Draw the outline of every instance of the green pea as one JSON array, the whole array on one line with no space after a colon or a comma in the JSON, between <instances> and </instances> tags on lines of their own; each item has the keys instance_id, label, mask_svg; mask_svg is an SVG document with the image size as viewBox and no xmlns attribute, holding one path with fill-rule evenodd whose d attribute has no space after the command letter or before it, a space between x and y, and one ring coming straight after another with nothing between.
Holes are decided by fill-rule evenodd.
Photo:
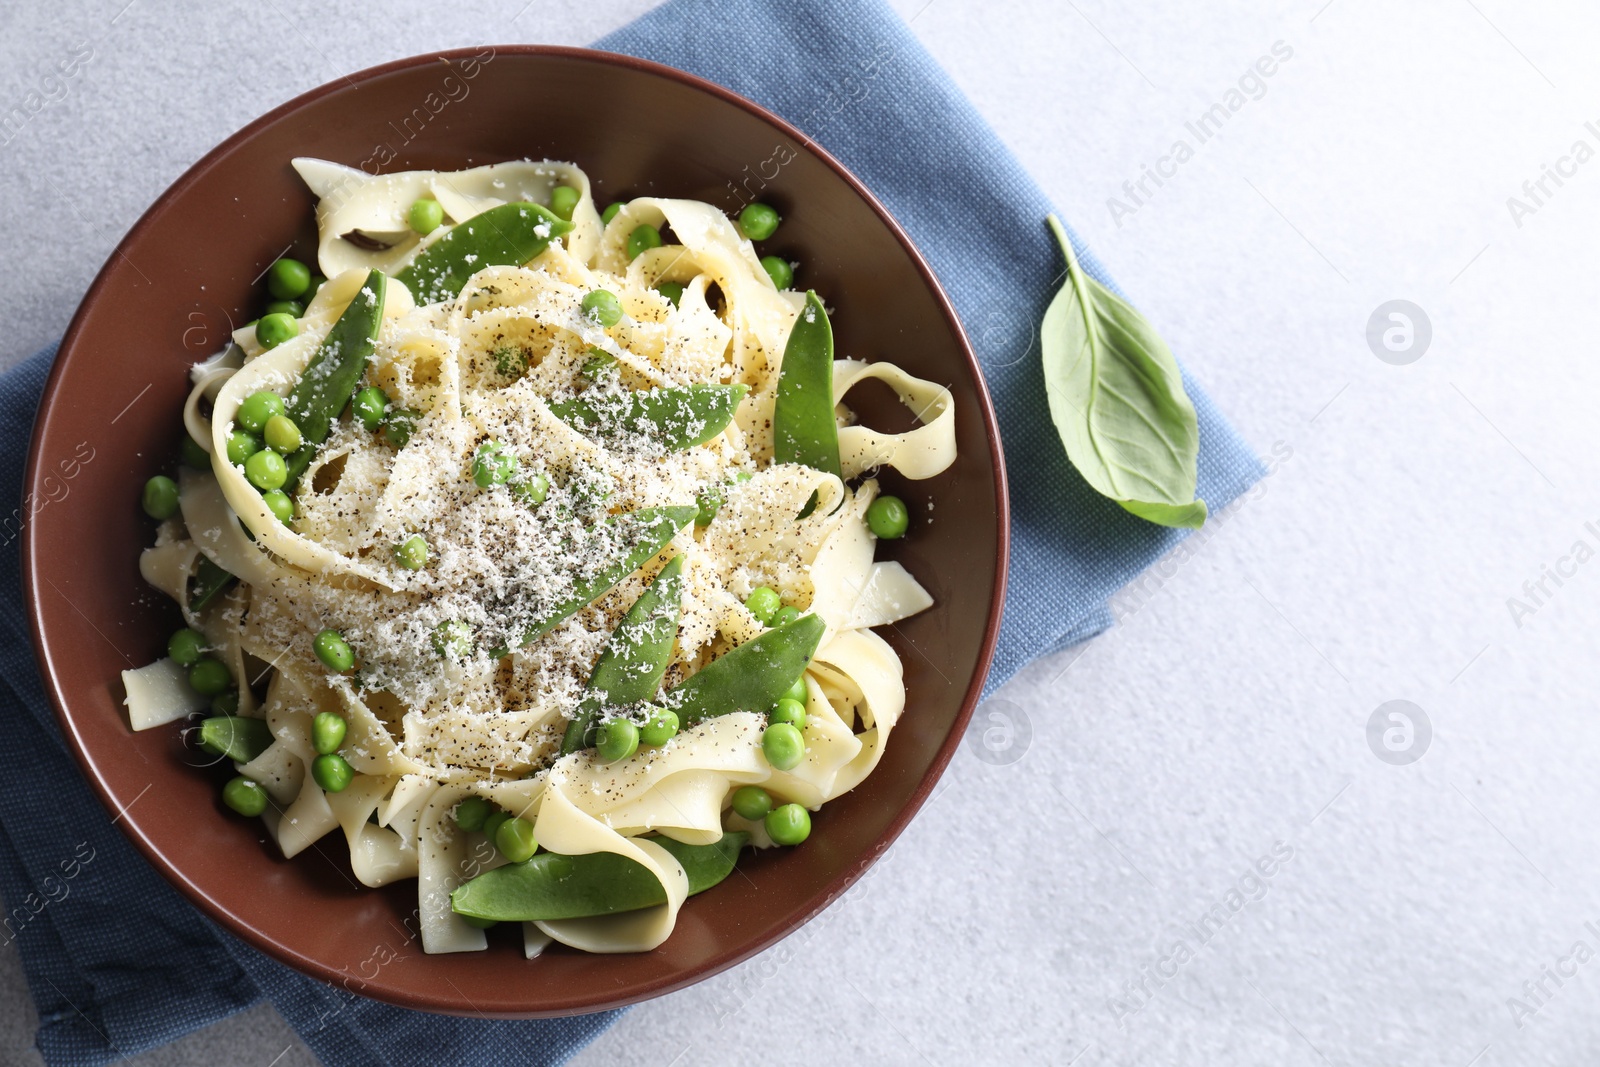
<instances>
[{"instance_id":1,"label":"green pea","mask_svg":"<svg viewBox=\"0 0 1600 1067\"><path fill-rule=\"evenodd\" d=\"M279 300L290 300L300 297L310 285L311 271L305 263L292 258L285 257L277 260L269 267L266 276L266 287L273 297Z\"/></svg>"},{"instance_id":2,"label":"green pea","mask_svg":"<svg viewBox=\"0 0 1600 1067\"><path fill-rule=\"evenodd\" d=\"M777 592L766 586L755 588L744 601L745 607L764 625L771 625L772 619L782 606L781 599Z\"/></svg>"},{"instance_id":3,"label":"green pea","mask_svg":"<svg viewBox=\"0 0 1600 1067\"><path fill-rule=\"evenodd\" d=\"M318 292L327 280L324 276L312 272L307 289L299 299L304 306L309 307Z\"/></svg>"},{"instance_id":4,"label":"green pea","mask_svg":"<svg viewBox=\"0 0 1600 1067\"><path fill-rule=\"evenodd\" d=\"M889 495L882 495L873 500L866 511L866 521L873 534L882 539L897 539L904 536L909 526L909 513L904 501L897 497Z\"/></svg>"},{"instance_id":5,"label":"green pea","mask_svg":"<svg viewBox=\"0 0 1600 1067\"><path fill-rule=\"evenodd\" d=\"M765 816L764 825L768 834L776 844L787 846L795 846L804 842L809 836L811 829L810 813L801 805L794 803L788 803L775 808Z\"/></svg>"},{"instance_id":6,"label":"green pea","mask_svg":"<svg viewBox=\"0 0 1600 1067\"><path fill-rule=\"evenodd\" d=\"M419 533L394 546L394 552L397 563L404 569L414 571L419 570L426 566L430 556L428 541Z\"/></svg>"},{"instance_id":7,"label":"green pea","mask_svg":"<svg viewBox=\"0 0 1600 1067\"><path fill-rule=\"evenodd\" d=\"M513 494L529 506L538 506L547 498L550 484L548 479L543 473L535 473L511 484L510 488Z\"/></svg>"},{"instance_id":8,"label":"green pea","mask_svg":"<svg viewBox=\"0 0 1600 1067\"><path fill-rule=\"evenodd\" d=\"M354 770L344 758L334 753L318 755L313 761L311 769L313 779L325 792L334 793L341 792L349 786L355 774Z\"/></svg>"},{"instance_id":9,"label":"green pea","mask_svg":"<svg viewBox=\"0 0 1600 1067\"><path fill-rule=\"evenodd\" d=\"M777 211L768 205L760 203L751 203L744 208L739 217L739 226L744 235L753 241L764 240L771 237L778 229L781 219Z\"/></svg>"},{"instance_id":10,"label":"green pea","mask_svg":"<svg viewBox=\"0 0 1600 1067\"><path fill-rule=\"evenodd\" d=\"M358 391L352 402L352 411L368 432L376 432L382 426L389 411L390 401L384 390L376 386L368 386Z\"/></svg>"},{"instance_id":11,"label":"green pea","mask_svg":"<svg viewBox=\"0 0 1600 1067\"><path fill-rule=\"evenodd\" d=\"M267 303L264 310L266 314L287 314L293 318L298 319L304 315L304 307L299 300L278 300Z\"/></svg>"},{"instance_id":12,"label":"green pea","mask_svg":"<svg viewBox=\"0 0 1600 1067\"><path fill-rule=\"evenodd\" d=\"M274 415L267 421L263 434L263 439L268 447L282 454L288 454L300 448L303 440L300 430L296 423L285 415Z\"/></svg>"},{"instance_id":13,"label":"green pea","mask_svg":"<svg viewBox=\"0 0 1600 1067\"><path fill-rule=\"evenodd\" d=\"M278 520L286 525L292 522L294 515L294 501L285 493L280 489L262 493L263 501Z\"/></svg>"},{"instance_id":14,"label":"green pea","mask_svg":"<svg viewBox=\"0 0 1600 1067\"><path fill-rule=\"evenodd\" d=\"M767 727L762 736L762 749L770 765L779 770L788 770L799 764L804 757L805 745L803 736L798 728L788 723L776 723Z\"/></svg>"},{"instance_id":15,"label":"green pea","mask_svg":"<svg viewBox=\"0 0 1600 1067\"><path fill-rule=\"evenodd\" d=\"M222 790L222 798L225 805L237 813L247 817L259 816L265 811L268 798L266 792L259 783L242 776L237 776L228 781Z\"/></svg>"},{"instance_id":16,"label":"green pea","mask_svg":"<svg viewBox=\"0 0 1600 1067\"><path fill-rule=\"evenodd\" d=\"M314 637L313 648L319 660L331 670L342 673L351 669L354 665L354 656L352 650L339 631L332 629L323 629Z\"/></svg>"},{"instance_id":17,"label":"green pea","mask_svg":"<svg viewBox=\"0 0 1600 1067\"><path fill-rule=\"evenodd\" d=\"M473 634L469 624L460 620L448 620L441 623L434 629L432 637L433 646L439 655L454 659L463 659L471 655L473 648Z\"/></svg>"},{"instance_id":18,"label":"green pea","mask_svg":"<svg viewBox=\"0 0 1600 1067\"><path fill-rule=\"evenodd\" d=\"M598 348L589 348L588 357L581 366L580 373L584 378L590 381L597 381L604 376L617 372L618 362L615 357Z\"/></svg>"},{"instance_id":19,"label":"green pea","mask_svg":"<svg viewBox=\"0 0 1600 1067\"><path fill-rule=\"evenodd\" d=\"M172 479L163 475L152 476L146 483L141 494L141 506L147 515L157 520L165 520L176 514L179 509L179 494L177 485Z\"/></svg>"},{"instance_id":20,"label":"green pea","mask_svg":"<svg viewBox=\"0 0 1600 1067\"><path fill-rule=\"evenodd\" d=\"M285 413L285 404L283 398L274 392L262 390L251 394L242 401L237 410L235 420L238 425L253 433L261 434L270 418Z\"/></svg>"},{"instance_id":21,"label":"green pea","mask_svg":"<svg viewBox=\"0 0 1600 1067\"><path fill-rule=\"evenodd\" d=\"M210 706L214 716L230 716L237 715L239 708L239 690L235 688L230 688L213 697Z\"/></svg>"},{"instance_id":22,"label":"green pea","mask_svg":"<svg viewBox=\"0 0 1600 1067\"><path fill-rule=\"evenodd\" d=\"M640 737L638 728L630 719L620 718L602 724L597 731L597 752L600 758L607 762L617 762L630 757L635 753L639 745Z\"/></svg>"},{"instance_id":23,"label":"green pea","mask_svg":"<svg viewBox=\"0 0 1600 1067\"><path fill-rule=\"evenodd\" d=\"M794 280L794 270L791 263L777 256L768 255L760 258L760 262L775 287L780 290L786 290L792 287Z\"/></svg>"},{"instance_id":24,"label":"green pea","mask_svg":"<svg viewBox=\"0 0 1600 1067\"><path fill-rule=\"evenodd\" d=\"M475 795L469 795L460 801L455 810L455 820L459 828L469 832L481 829L486 819L495 809L493 804L485 798Z\"/></svg>"},{"instance_id":25,"label":"green pea","mask_svg":"<svg viewBox=\"0 0 1600 1067\"><path fill-rule=\"evenodd\" d=\"M699 493L696 498L698 510L695 520L696 527L706 527L712 522L724 502L720 486L708 486Z\"/></svg>"},{"instance_id":26,"label":"green pea","mask_svg":"<svg viewBox=\"0 0 1600 1067\"><path fill-rule=\"evenodd\" d=\"M678 307L685 288L681 283L666 281L656 283L654 288L671 303L674 308Z\"/></svg>"},{"instance_id":27,"label":"green pea","mask_svg":"<svg viewBox=\"0 0 1600 1067\"><path fill-rule=\"evenodd\" d=\"M784 695L785 699L793 700L804 706L809 703L809 690L803 673Z\"/></svg>"},{"instance_id":28,"label":"green pea","mask_svg":"<svg viewBox=\"0 0 1600 1067\"><path fill-rule=\"evenodd\" d=\"M481 830L491 843L495 840L499 827L512 817L510 813L497 809L490 812L484 819Z\"/></svg>"},{"instance_id":29,"label":"green pea","mask_svg":"<svg viewBox=\"0 0 1600 1067\"><path fill-rule=\"evenodd\" d=\"M654 747L660 747L672 739L679 731L680 722L677 715L671 710L664 709L655 713L640 731L640 740L642 744Z\"/></svg>"},{"instance_id":30,"label":"green pea","mask_svg":"<svg viewBox=\"0 0 1600 1067\"><path fill-rule=\"evenodd\" d=\"M206 696L216 696L233 686L233 679L226 665L213 658L203 657L190 666L188 674L189 683L196 692Z\"/></svg>"},{"instance_id":31,"label":"green pea","mask_svg":"<svg viewBox=\"0 0 1600 1067\"><path fill-rule=\"evenodd\" d=\"M250 483L264 491L281 488L287 481L287 467L281 455L274 451L263 449L250 456L245 463L245 474Z\"/></svg>"},{"instance_id":32,"label":"green pea","mask_svg":"<svg viewBox=\"0 0 1600 1067\"><path fill-rule=\"evenodd\" d=\"M405 448L414 432L421 414L413 409L395 409L390 412L383 423L383 435L387 443L396 450Z\"/></svg>"},{"instance_id":33,"label":"green pea","mask_svg":"<svg viewBox=\"0 0 1600 1067\"><path fill-rule=\"evenodd\" d=\"M763 818L773 809L773 801L769 792L758 786L744 786L737 789L732 796L732 808L739 815L748 820L755 821Z\"/></svg>"},{"instance_id":34,"label":"green pea","mask_svg":"<svg viewBox=\"0 0 1600 1067\"><path fill-rule=\"evenodd\" d=\"M798 608L791 606L784 606L775 613L770 625L774 627L781 626L798 619L802 613Z\"/></svg>"},{"instance_id":35,"label":"green pea","mask_svg":"<svg viewBox=\"0 0 1600 1067\"><path fill-rule=\"evenodd\" d=\"M538 847L534 835L534 825L527 820L519 817L513 817L503 821L495 830L494 841L497 848L508 861L515 863L524 862L534 856Z\"/></svg>"},{"instance_id":36,"label":"green pea","mask_svg":"<svg viewBox=\"0 0 1600 1067\"><path fill-rule=\"evenodd\" d=\"M256 323L255 334L257 341L266 349L271 349L298 335L299 329L296 319L285 313L280 312L265 315Z\"/></svg>"},{"instance_id":37,"label":"green pea","mask_svg":"<svg viewBox=\"0 0 1600 1067\"><path fill-rule=\"evenodd\" d=\"M580 200L580 194L578 190L570 186L560 185L552 189L550 195L550 210L563 220L571 220L573 212Z\"/></svg>"},{"instance_id":38,"label":"green pea","mask_svg":"<svg viewBox=\"0 0 1600 1067\"><path fill-rule=\"evenodd\" d=\"M609 328L617 324L622 316L622 308L615 294L607 290L599 289L590 292L583 297L581 307L584 314L589 320L603 327Z\"/></svg>"},{"instance_id":39,"label":"green pea","mask_svg":"<svg viewBox=\"0 0 1600 1067\"><path fill-rule=\"evenodd\" d=\"M210 470L212 465L210 452L185 431L180 442L180 459L183 464L197 470Z\"/></svg>"},{"instance_id":40,"label":"green pea","mask_svg":"<svg viewBox=\"0 0 1600 1067\"><path fill-rule=\"evenodd\" d=\"M411 205L407 215L407 223L412 230L421 235L427 235L440 226L444 219L444 210L437 200L430 198L420 198Z\"/></svg>"},{"instance_id":41,"label":"green pea","mask_svg":"<svg viewBox=\"0 0 1600 1067\"><path fill-rule=\"evenodd\" d=\"M792 725L798 730L804 730L806 723L806 711L803 703L785 697L777 702L773 710L769 715L769 723L786 723Z\"/></svg>"},{"instance_id":42,"label":"green pea","mask_svg":"<svg viewBox=\"0 0 1600 1067\"><path fill-rule=\"evenodd\" d=\"M226 451L230 464L241 467L252 455L261 450L262 442L257 435L242 429L235 429L229 433Z\"/></svg>"},{"instance_id":43,"label":"green pea","mask_svg":"<svg viewBox=\"0 0 1600 1067\"><path fill-rule=\"evenodd\" d=\"M602 219L604 224L609 224L624 205L622 202L614 202L606 207L602 213Z\"/></svg>"},{"instance_id":44,"label":"green pea","mask_svg":"<svg viewBox=\"0 0 1600 1067\"><path fill-rule=\"evenodd\" d=\"M646 250L659 247L663 244L660 232L654 225L642 224L632 230L627 241L627 255L630 262Z\"/></svg>"},{"instance_id":45,"label":"green pea","mask_svg":"<svg viewBox=\"0 0 1600 1067\"><path fill-rule=\"evenodd\" d=\"M318 754L327 754L336 752L344 740L347 730L347 724L344 718L333 712L320 712L312 720L312 733L313 747Z\"/></svg>"},{"instance_id":46,"label":"green pea","mask_svg":"<svg viewBox=\"0 0 1600 1067\"><path fill-rule=\"evenodd\" d=\"M180 665L187 667L192 666L202 658L206 648L206 639L202 634L191 628L184 628L173 633L168 642L167 648L169 657Z\"/></svg>"},{"instance_id":47,"label":"green pea","mask_svg":"<svg viewBox=\"0 0 1600 1067\"><path fill-rule=\"evenodd\" d=\"M502 443L491 439L481 444L476 450L471 467L472 479L479 488L487 488L508 482L519 466L516 457L506 451Z\"/></svg>"}]
</instances>

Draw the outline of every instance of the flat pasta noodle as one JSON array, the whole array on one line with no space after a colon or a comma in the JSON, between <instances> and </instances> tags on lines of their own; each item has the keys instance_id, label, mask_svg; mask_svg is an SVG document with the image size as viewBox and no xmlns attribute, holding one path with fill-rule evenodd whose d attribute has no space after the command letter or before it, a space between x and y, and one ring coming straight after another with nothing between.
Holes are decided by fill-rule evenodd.
<instances>
[{"instance_id":1,"label":"flat pasta noodle","mask_svg":"<svg viewBox=\"0 0 1600 1067\"><path fill-rule=\"evenodd\" d=\"M328 803L345 835L351 858L352 871L363 884L374 888L418 875L419 866L416 845L392 829L372 825L369 821L382 799L394 786L396 778L365 775L357 778L347 790L327 795Z\"/></svg>"},{"instance_id":2,"label":"flat pasta noodle","mask_svg":"<svg viewBox=\"0 0 1600 1067\"><path fill-rule=\"evenodd\" d=\"M249 672L243 638L243 622L252 593L249 586L237 585L225 593L220 602L215 602L199 613L187 612L190 624L204 634L207 640L208 654L227 666L231 679L249 679ZM251 687L247 684L237 687L237 714L249 717L262 717Z\"/></svg>"},{"instance_id":3,"label":"flat pasta noodle","mask_svg":"<svg viewBox=\"0 0 1600 1067\"><path fill-rule=\"evenodd\" d=\"M192 368L191 375L193 386L185 402L183 417L186 430L191 438L209 454L213 447L210 419L201 413L201 403L213 403L221 388L243 364L244 351L235 344Z\"/></svg>"},{"instance_id":4,"label":"flat pasta noodle","mask_svg":"<svg viewBox=\"0 0 1600 1067\"><path fill-rule=\"evenodd\" d=\"M418 927L424 951L431 953L443 953L480 950L488 946L484 931L473 926L454 912L450 905L450 894L464 881L470 854L465 835L454 833L446 818L466 792L462 787L444 786L430 790L417 823L417 836L419 896Z\"/></svg>"},{"instance_id":5,"label":"flat pasta noodle","mask_svg":"<svg viewBox=\"0 0 1600 1067\"><path fill-rule=\"evenodd\" d=\"M338 820L327 800L327 795L310 775L306 775L294 800L284 811L274 830L274 836L285 858L291 858L312 846L325 835L338 827Z\"/></svg>"},{"instance_id":6,"label":"flat pasta noodle","mask_svg":"<svg viewBox=\"0 0 1600 1067\"><path fill-rule=\"evenodd\" d=\"M120 672L125 691L124 703L127 708L132 728L139 731L179 721L205 707L209 701L197 693L187 684L187 669L166 657L145 666Z\"/></svg>"},{"instance_id":7,"label":"flat pasta noodle","mask_svg":"<svg viewBox=\"0 0 1600 1067\"><path fill-rule=\"evenodd\" d=\"M892 363L839 360L835 362L834 385L835 403L842 403L849 390L859 382L873 377L892 387L903 405L915 415L921 425L900 434L882 433L860 425L843 426L839 432L840 459L847 478L884 466L892 467L908 478L919 481L940 474L953 463L956 457L953 396L946 387L913 376Z\"/></svg>"},{"instance_id":8,"label":"flat pasta noodle","mask_svg":"<svg viewBox=\"0 0 1600 1067\"><path fill-rule=\"evenodd\" d=\"M156 545L146 549L141 553L139 566L142 578L149 584L175 601L182 603L187 599L187 590L201 551L194 542L186 539Z\"/></svg>"},{"instance_id":9,"label":"flat pasta noodle","mask_svg":"<svg viewBox=\"0 0 1600 1067\"><path fill-rule=\"evenodd\" d=\"M453 911L450 894L470 878L508 862L482 833L462 831L453 813L470 796L531 822L540 848L571 855L610 853L638 862L660 883L666 903L634 912L521 924L528 959L555 942L592 952L650 951L670 936L689 889L685 868L657 839L704 847L741 828L762 848L773 840L727 807L734 789L752 784L813 810L857 786L875 767L906 704L901 663L873 629L928 608L934 600L901 564L877 560L865 513L880 491L871 472L886 466L913 480L936 476L955 460L954 405L949 390L887 363L838 358L833 374L843 477L773 459L771 426L780 361L804 296L775 288L750 244L718 209L692 200L635 198L603 224L586 174L570 163L517 161L450 173L418 171L376 176L318 159L293 163L318 199L318 266L327 277L287 341L269 349L242 327L227 350L194 368L184 426L212 456L211 469L180 475L180 513L139 560L146 581L177 601L240 686L240 713L264 718L272 743L237 772L260 783L271 801L261 818L285 857L342 837L356 880L371 887L416 878L420 938L428 953L483 950L485 933ZM682 557L680 618L665 670L670 687L767 629L745 602L762 585L826 625L806 675L805 757L779 771L762 755L765 709L744 709L705 720L616 764L589 750L560 756L559 743L610 632L672 557ZM337 418L297 485L293 522L279 521L226 449L241 403L259 391L288 395L374 268L393 276L457 224L509 201L547 203L558 184L577 192L571 230L525 265L482 265L453 299L422 306L391 277L364 382L384 389L393 434ZM736 383L749 388L727 425L701 444L674 450L640 426L569 423L559 403L579 394L599 405L637 391ZM560 605L639 535L628 513L691 504L706 508L633 572L576 610ZM131 721L140 729L181 719L206 704L165 659L125 675ZM846 404L851 387L869 377L884 381L919 420L911 431L889 435L856 424ZM329 793L312 773L315 717L325 712L346 724L339 751L355 775L348 788ZM186 602L202 557L240 581L197 613ZM319 661L312 638L334 628L353 649L356 669L338 674ZM504 486L475 484L475 464L489 445L517 457ZM428 236L411 232L406 212L422 196L438 200L447 222ZM615 294L623 318L606 327L583 311L584 296L600 288ZM642 224L664 231L669 242L630 258L628 238ZM425 567L407 570L394 547L417 536L429 546ZM471 639L443 655L437 634L459 625ZM539 481L542 503L518 494ZM674 304L656 286L682 286Z\"/></svg>"},{"instance_id":10,"label":"flat pasta noodle","mask_svg":"<svg viewBox=\"0 0 1600 1067\"><path fill-rule=\"evenodd\" d=\"M578 809L560 788L548 790L535 825L536 836L550 850L569 855L584 855L608 851L639 863L660 881L668 899L662 905L608 916L536 922L538 929L555 940L585 951L600 953L648 951L661 945L671 933L679 910L688 895L688 880L681 864L665 849L648 839L622 836L597 818Z\"/></svg>"},{"instance_id":11,"label":"flat pasta noodle","mask_svg":"<svg viewBox=\"0 0 1600 1067\"><path fill-rule=\"evenodd\" d=\"M451 223L461 223L489 209L514 201L548 202L551 189L560 183L576 187L581 197L573 215L574 228L568 236L568 246L588 259L599 240L600 219L592 201L587 174L569 163L515 161L455 172L413 171L379 175L303 156L292 163L318 198L319 264L329 279L344 271L379 269L392 276L400 271L424 248L444 235L449 228L442 226L426 237L413 232L406 217L414 201L428 196L438 201ZM355 232L386 248L367 248L344 237Z\"/></svg>"},{"instance_id":12,"label":"flat pasta noodle","mask_svg":"<svg viewBox=\"0 0 1600 1067\"><path fill-rule=\"evenodd\" d=\"M261 785L273 801L267 810L275 816L278 811L291 805L300 793L303 782L307 778L305 762L280 741L276 741L253 760L235 764L236 771Z\"/></svg>"},{"instance_id":13,"label":"flat pasta noodle","mask_svg":"<svg viewBox=\"0 0 1600 1067\"><path fill-rule=\"evenodd\" d=\"M844 722L853 718L862 728L855 735L862 747L850 762L839 770L829 785L830 797L855 789L875 768L888 738L906 705L901 661L886 641L872 630L858 629L839 633L817 653L812 669L813 676L831 685L838 695L830 700Z\"/></svg>"}]
</instances>

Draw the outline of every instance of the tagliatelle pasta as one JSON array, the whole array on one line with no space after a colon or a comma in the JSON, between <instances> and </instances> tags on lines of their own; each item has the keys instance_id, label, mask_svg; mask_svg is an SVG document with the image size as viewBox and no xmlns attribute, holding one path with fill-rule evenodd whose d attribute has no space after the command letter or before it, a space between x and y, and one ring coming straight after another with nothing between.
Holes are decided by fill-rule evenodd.
<instances>
[{"instance_id":1,"label":"tagliatelle pasta","mask_svg":"<svg viewBox=\"0 0 1600 1067\"><path fill-rule=\"evenodd\" d=\"M174 723L215 702L237 773L229 806L259 814L285 857L342 835L355 877L370 887L417 878L422 942L429 953L484 949L484 923L452 905L452 893L536 849L558 857L618 856L647 906L523 922L529 957L552 941L595 952L646 951L666 940L700 876L684 849L710 849L732 832L771 847L766 822L729 807L742 786L811 811L857 786L875 768L906 705L900 660L874 629L931 607L933 599L900 563L875 560L876 469L925 480L956 458L951 392L890 362L840 358L831 366L838 472L786 460L773 426L785 351L800 316L818 314L803 294L778 289L738 226L707 203L639 198L602 218L582 169L567 163L510 162L460 171L373 175L319 160L294 162L319 201L317 262L327 279L281 322L239 330L229 350L195 367L183 423L206 458L176 479L177 504L140 560L146 581L176 601L205 648L123 674L134 729ZM804 754L776 762L763 741L777 721L772 703L699 712L692 678L791 633L812 635L798 723ZM594 679L658 617L639 608L670 589L674 615L642 702L613 701ZM333 381L363 315L372 327L356 396L337 394L325 435L301 441L318 381ZM845 394L868 377L887 384L919 421L909 432L888 435L854 423ZM505 262L492 226L526 221L539 250L527 262ZM602 737L619 723L650 738L635 750L609 751ZM449 221L425 233L415 224L418 200ZM446 254L468 265L441 300ZM572 722L595 707L599 743Z\"/></svg>"}]
</instances>

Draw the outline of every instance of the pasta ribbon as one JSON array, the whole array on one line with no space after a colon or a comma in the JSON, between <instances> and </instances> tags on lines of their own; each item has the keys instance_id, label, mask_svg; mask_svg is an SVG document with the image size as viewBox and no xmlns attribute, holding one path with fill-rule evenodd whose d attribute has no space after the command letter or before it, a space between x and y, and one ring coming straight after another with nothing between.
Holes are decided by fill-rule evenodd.
<instances>
[{"instance_id":1,"label":"pasta ribbon","mask_svg":"<svg viewBox=\"0 0 1600 1067\"><path fill-rule=\"evenodd\" d=\"M885 434L860 425L843 426L839 432L841 461L846 477L853 477L882 466L891 466L907 477L916 480L928 479L946 470L956 459L953 397L946 387L912 376L894 364L885 362L867 363L848 359L835 361L834 390L836 403L841 403L852 386L871 377L882 381L894 389L902 404L915 415L921 425L902 434Z\"/></svg>"}]
</instances>

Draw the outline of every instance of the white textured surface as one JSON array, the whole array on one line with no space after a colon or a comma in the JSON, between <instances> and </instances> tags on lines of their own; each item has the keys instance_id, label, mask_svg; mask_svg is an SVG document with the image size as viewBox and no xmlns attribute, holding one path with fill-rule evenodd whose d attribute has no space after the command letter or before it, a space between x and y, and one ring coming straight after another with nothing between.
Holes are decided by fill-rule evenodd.
<instances>
[{"instance_id":1,"label":"white textured surface","mask_svg":"<svg viewBox=\"0 0 1600 1067\"><path fill-rule=\"evenodd\" d=\"M915 28L1260 451L1293 454L1116 632L1031 668L1001 695L1032 729L1015 763L990 764L963 750L938 797L858 889L791 941L715 980L636 1010L578 1061L651 1065L768 1062L1184 1064L1579 1064L1600 1044L1600 963L1588 962L1539 1004L1522 989L1582 941L1596 951L1600 734L1592 724L1599 678L1600 565L1581 567L1519 628L1505 602L1600 521L1595 423L1600 160L1588 163L1518 228L1505 200L1582 138L1599 149L1594 6L1493 0L1181 2L896 0ZM290 0L185 11L150 0L105 0L86 9L10 4L0 18L0 111L82 38L96 40L95 59L0 155L8 206L0 249L7 363L55 337L118 234L192 161L250 117L337 74L427 48L491 40L584 43L649 5L643 2L492 4L469 28L438 5L388 3L305 46L329 8ZM1254 99L1119 228L1105 200L1150 165L1277 40L1295 51ZM302 1067L315 1061L268 1008L133 1061L146 1067L220 1063ZM1420 303L1434 322L1433 346L1409 367L1379 362L1363 336L1372 309L1397 296ZM1367 717L1388 699L1414 700L1433 721L1432 748L1411 767L1381 763L1366 743ZM1278 842L1295 852L1207 945L1185 931ZM13 952L0 957L0 1062L25 1062L33 1021ZM1113 1003L1183 937L1197 952L1121 1027ZM1508 997L1538 1009L1517 1026Z\"/></svg>"}]
</instances>

